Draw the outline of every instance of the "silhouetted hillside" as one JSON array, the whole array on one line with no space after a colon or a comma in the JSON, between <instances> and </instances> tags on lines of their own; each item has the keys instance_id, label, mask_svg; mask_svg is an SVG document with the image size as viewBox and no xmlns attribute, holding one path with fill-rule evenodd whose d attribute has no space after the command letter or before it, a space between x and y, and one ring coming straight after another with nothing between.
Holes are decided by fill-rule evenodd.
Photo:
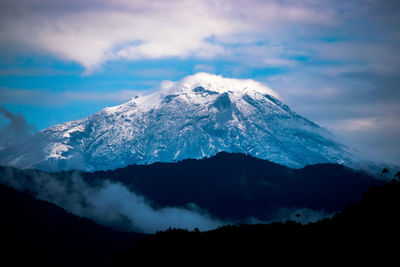
<instances>
[{"instance_id":1,"label":"silhouetted hillside","mask_svg":"<svg viewBox=\"0 0 400 267\"><path fill-rule=\"evenodd\" d=\"M213 231L201 232L172 229L164 232L160 232L140 242L137 247L114 259L113 266L127 266L133 262L145 260L150 265L162 259L163 264L211 264L222 263L222 265L244 263L243 266L250 266L256 262L263 265L277 264L281 265L287 263L325 266L333 262L342 264L367 262L371 260L378 260L380 267L391 258L397 261L400 233L400 183L395 182L386 186L375 186L363 195L361 201L346 208L340 213L329 219L306 225L302 225L293 221L282 223L225 226ZM149 257L149 255L157 255L157 257Z\"/></svg>"},{"instance_id":2,"label":"silhouetted hillside","mask_svg":"<svg viewBox=\"0 0 400 267\"><path fill-rule=\"evenodd\" d=\"M75 216L50 203L35 199L29 195L4 186L0 184L0 206L1 218L0 222L1 250L0 266L105 266L112 257L132 246L145 235L141 234L118 232L97 224L93 221Z\"/></svg>"},{"instance_id":3,"label":"silhouetted hillside","mask_svg":"<svg viewBox=\"0 0 400 267\"><path fill-rule=\"evenodd\" d=\"M85 179L93 184L97 181L108 179L121 182L137 193L152 201L153 205L158 207L171 206L185 206L190 203L194 203L219 218L236 221L254 217L264 220L276 219L282 208L289 209L305 208L330 213L338 211L346 206L359 200L362 193L372 186L386 184L381 180L377 180L368 175L337 164L319 164L306 167L302 169L293 169L247 155L222 152L213 157L199 160L189 159L174 163L156 163L149 165L133 165L112 171L88 173L82 174Z\"/></svg>"}]
</instances>

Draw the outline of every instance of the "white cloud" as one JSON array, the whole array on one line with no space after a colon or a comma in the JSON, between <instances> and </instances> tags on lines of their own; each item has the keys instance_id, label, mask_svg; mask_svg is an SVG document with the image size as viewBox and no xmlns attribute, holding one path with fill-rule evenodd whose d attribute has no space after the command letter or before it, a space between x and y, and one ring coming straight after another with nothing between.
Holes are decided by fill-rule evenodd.
<instances>
[{"instance_id":1,"label":"white cloud","mask_svg":"<svg viewBox=\"0 0 400 267\"><path fill-rule=\"evenodd\" d=\"M279 98L278 93L273 90L263 83L256 81L252 79L243 79L227 78L220 75L211 74L203 72L200 72L193 75L187 76L181 80L176 82L170 81L163 81L161 84L159 93L164 94L169 94L188 90L190 91L194 88L201 86L208 90L216 91L221 93L229 91L234 91L243 92L249 90L256 90L264 94L268 94L273 96Z\"/></svg>"},{"instance_id":2,"label":"white cloud","mask_svg":"<svg viewBox=\"0 0 400 267\"><path fill-rule=\"evenodd\" d=\"M211 230L227 223L213 217L194 203L185 207L165 207L156 209L142 196L130 190L125 186L121 184L106 180L101 182L95 186L89 184L77 173L72 173L66 176L62 179L47 173L33 172L26 176L16 175L13 169L0 170L0 182L21 191L28 191L37 198L53 203L76 215L92 219L101 224L123 231L132 231L148 233L155 233L156 231L165 230L171 227L184 229L187 228L191 230L197 227L201 230Z\"/></svg>"},{"instance_id":3,"label":"white cloud","mask_svg":"<svg viewBox=\"0 0 400 267\"><path fill-rule=\"evenodd\" d=\"M259 40L255 35L265 36L274 32L283 35L282 29L284 25L317 24L331 24L335 17L333 11L317 5L313 6L307 4L307 1L294 2L262 1L235 1L227 0L213 1L209 0L199 1L121 1L92 0L83 2L75 1L24 0L20 1L2 0L3 11L0 11L0 43L7 44L9 49L35 50L42 53L49 53L63 59L80 62L89 73L99 67L105 61L119 59L135 60L174 57L184 58L191 57L207 59L231 54L225 46L226 42L232 44L245 42L247 38ZM268 60L274 65L286 65L291 62L271 56ZM241 36L240 40L234 36Z\"/></svg>"},{"instance_id":4,"label":"white cloud","mask_svg":"<svg viewBox=\"0 0 400 267\"><path fill-rule=\"evenodd\" d=\"M49 13L43 13L33 9L28 12L24 11L24 17L14 16L5 12L2 22L2 40L21 44L27 47L34 47L40 51L53 54L63 59L76 61L80 63L89 71L105 61L118 58L137 59L170 57L174 56L183 57L191 56L206 57L212 57L223 52L223 47L207 42L206 38L216 35L229 34L235 26L235 22L221 19L211 10L206 10L207 6L205 2L190 3L186 1L167 5L167 1L159 1L157 5L145 4L141 5L136 2L131 4L118 3L128 8L119 8L118 4L107 10L99 10L94 6L87 7L83 4L78 11L68 12L59 10L62 6L50 5L57 9L55 14ZM34 1L28 1L31 6L35 7Z\"/></svg>"}]
</instances>

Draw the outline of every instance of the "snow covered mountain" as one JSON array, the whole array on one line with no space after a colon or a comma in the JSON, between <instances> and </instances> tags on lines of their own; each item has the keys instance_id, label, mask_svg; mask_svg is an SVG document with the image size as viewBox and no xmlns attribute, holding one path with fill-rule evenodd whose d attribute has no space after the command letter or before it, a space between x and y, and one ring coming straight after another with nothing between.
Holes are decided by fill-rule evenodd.
<instances>
[{"instance_id":1,"label":"snow covered mountain","mask_svg":"<svg viewBox=\"0 0 400 267\"><path fill-rule=\"evenodd\" d=\"M163 82L160 90L148 95L135 97L130 101L118 106L106 108L84 119L63 123L41 131L27 144L0 151L0 164L24 168L37 168L45 170L55 170L82 169L87 171L113 169L131 164L145 164L159 161L170 162L187 158L198 158L209 157L220 151L247 153L257 157L292 167L300 167L311 164L331 162L338 163L350 163L350 157L345 147L335 142L330 134L319 126L294 112L280 101L276 93L264 85L252 80L229 79L206 73L197 73L178 82Z\"/></svg>"}]
</instances>

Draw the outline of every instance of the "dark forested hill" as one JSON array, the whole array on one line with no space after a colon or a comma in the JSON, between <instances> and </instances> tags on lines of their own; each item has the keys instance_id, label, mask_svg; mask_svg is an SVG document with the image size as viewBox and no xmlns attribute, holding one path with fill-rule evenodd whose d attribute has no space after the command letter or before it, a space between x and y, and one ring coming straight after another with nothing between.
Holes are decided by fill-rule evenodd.
<instances>
[{"instance_id":1,"label":"dark forested hill","mask_svg":"<svg viewBox=\"0 0 400 267\"><path fill-rule=\"evenodd\" d=\"M328 216L359 200L362 193L372 186L385 184L386 182L337 164L318 164L299 169L293 169L243 154L219 153L213 157L199 160L189 159L174 163L156 163L149 165L134 165L110 171L89 173L76 171L49 173L36 170L22 170L9 167L0 167L0 182L58 205L73 213L93 219L103 224L122 230L152 232L174 226L164 220L165 216L164 208L177 207L180 211L188 211L200 218L206 218L206 226L193 223L188 226L191 230L195 227L206 230L221 224L278 221L295 218L295 214L301 213L301 222L306 223ZM141 212L150 212L149 221L142 220ZM148 225L154 223L154 215L158 218L157 227L148 229ZM180 224L183 228L188 224Z\"/></svg>"},{"instance_id":2,"label":"dark forested hill","mask_svg":"<svg viewBox=\"0 0 400 267\"><path fill-rule=\"evenodd\" d=\"M385 186L376 186L367 191L363 196L360 202L350 205L334 217L306 225L302 225L294 221L289 221L282 223L225 226L212 231L204 232L171 229L157 234L139 242L138 246L128 251L114 259L113 266L127 266L132 263L144 260L150 265L161 258L164 264L173 264L181 266L191 263L197 266L218 263L225 267L229 264L248 266L265 265L303 264L323 266L333 264L359 264L367 262L384 266L395 264L398 260L400 233L400 182L394 182ZM157 255L157 258L148 257L148 255Z\"/></svg>"},{"instance_id":3,"label":"dark forested hill","mask_svg":"<svg viewBox=\"0 0 400 267\"><path fill-rule=\"evenodd\" d=\"M374 185L386 184L381 180L377 180L368 175L337 164L321 164L313 165L300 169L293 169L264 160L258 159L248 155L222 152L213 157L199 160L191 159L173 163L156 163L149 165L133 165L112 171L88 173L84 173L83 177L88 181L94 183L100 180L108 179L121 182L137 193L143 195L156 206L184 206L190 203L194 203L219 218L236 221L254 217L263 220L275 220L281 209L294 209L306 208L329 213L338 211L346 206L359 200L362 193Z\"/></svg>"},{"instance_id":4,"label":"dark forested hill","mask_svg":"<svg viewBox=\"0 0 400 267\"><path fill-rule=\"evenodd\" d=\"M0 266L105 266L112 257L132 246L145 235L141 234L118 232L97 224L90 220L78 217L69 213L57 206L44 201L38 200L27 194L19 192L6 186L0 185L0 233L1 239Z\"/></svg>"}]
</instances>

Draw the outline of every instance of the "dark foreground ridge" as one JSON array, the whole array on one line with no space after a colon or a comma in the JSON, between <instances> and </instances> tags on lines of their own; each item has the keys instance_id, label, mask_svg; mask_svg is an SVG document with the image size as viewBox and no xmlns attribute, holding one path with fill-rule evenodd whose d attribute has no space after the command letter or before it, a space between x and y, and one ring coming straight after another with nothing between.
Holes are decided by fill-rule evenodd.
<instances>
[{"instance_id":1,"label":"dark foreground ridge","mask_svg":"<svg viewBox=\"0 0 400 267\"><path fill-rule=\"evenodd\" d=\"M400 233L400 182L394 182L390 185L373 187L364 194L361 201L346 208L340 213L329 219L306 225L302 225L293 221L267 224L225 226L213 231L203 232L172 229L157 234L139 242L138 246L113 259L112 266L131 266L135 262L145 262L150 265L161 260L165 264L193 265L222 263L222 266L244 262L244 266L254 266L251 264L257 262L263 265L290 263L325 266L333 262L342 264L352 262L367 262L371 260L378 260L381 266L390 259L398 261Z\"/></svg>"},{"instance_id":2,"label":"dark foreground ridge","mask_svg":"<svg viewBox=\"0 0 400 267\"><path fill-rule=\"evenodd\" d=\"M36 199L26 193L22 193L0 184L0 212L1 216L0 225L1 247L0 266L104 266L117 254L135 245L138 240L143 238L147 235L134 233L118 232L97 224L91 220L78 217L67 212L63 209L50 203Z\"/></svg>"}]
</instances>

